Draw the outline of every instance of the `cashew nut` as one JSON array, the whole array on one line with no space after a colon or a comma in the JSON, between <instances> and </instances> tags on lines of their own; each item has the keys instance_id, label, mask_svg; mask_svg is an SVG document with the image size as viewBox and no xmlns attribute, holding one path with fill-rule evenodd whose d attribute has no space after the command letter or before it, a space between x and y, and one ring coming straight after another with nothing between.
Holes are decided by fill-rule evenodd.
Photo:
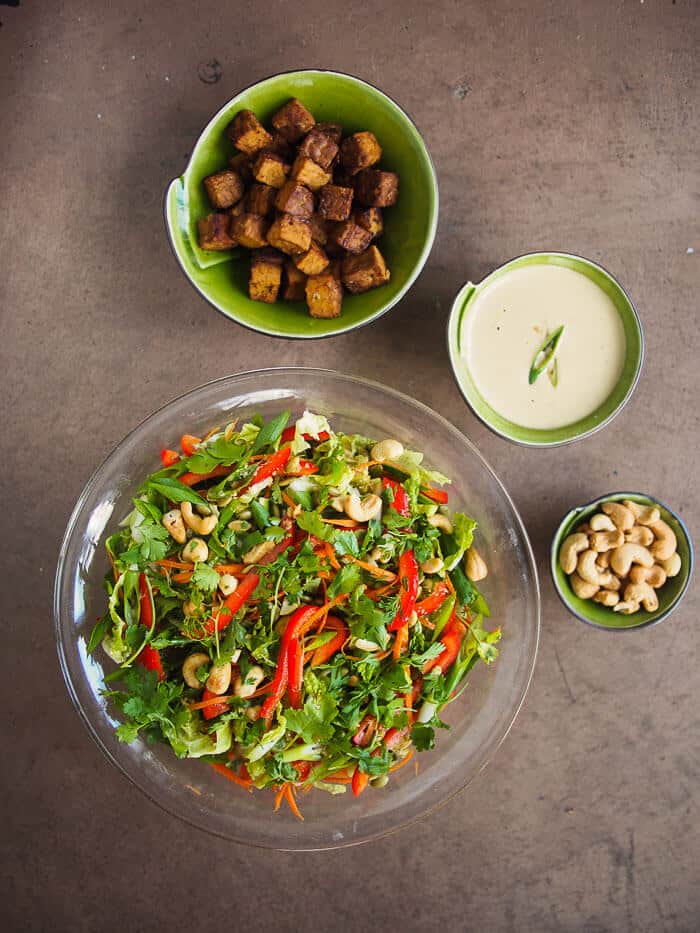
<instances>
[{"instance_id":1,"label":"cashew nut","mask_svg":"<svg viewBox=\"0 0 700 933\"><path fill-rule=\"evenodd\" d=\"M602 587L614 589L619 588L619 582L613 574L600 571L596 564L597 552L593 550L589 549L579 555L577 566L577 572L581 579L598 587Z\"/></svg>"},{"instance_id":2,"label":"cashew nut","mask_svg":"<svg viewBox=\"0 0 700 933\"><path fill-rule=\"evenodd\" d=\"M642 525L636 525L625 533L625 539L626 541L639 544L645 547L649 547L654 540L654 535L650 528Z\"/></svg>"},{"instance_id":3,"label":"cashew nut","mask_svg":"<svg viewBox=\"0 0 700 933\"><path fill-rule=\"evenodd\" d=\"M231 665L228 661L222 664L215 664L211 669L206 682L206 688L211 692L217 695L223 695L230 687L232 670Z\"/></svg>"},{"instance_id":4,"label":"cashew nut","mask_svg":"<svg viewBox=\"0 0 700 933\"><path fill-rule=\"evenodd\" d=\"M661 519L648 525L654 534L656 540L651 549L652 555L658 560L664 560L670 558L676 550L677 542L675 534L669 525Z\"/></svg>"},{"instance_id":5,"label":"cashew nut","mask_svg":"<svg viewBox=\"0 0 700 933\"><path fill-rule=\"evenodd\" d=\"M420 566L423 573L428 574L438 574L444 567L444 561L440 558L434 557L423 562ZM372 553L374 556L374 551Z\"/></svg>"},{"instance_id":6,"label":"cashew nut","mask_svg":"<svg viewBox=\"0 0 700 933\"><path fill-rule=\"evenodd\" d=\"M477 582L485 578L488 574L488 568L485 562L476 548L472 547L467 549L464 562L466 575L471 582Z\"/></svg>"},{"instance_id":7,"label":"cashew nut","mask_svg":"<svg viewBox=\"0 0 700 933\"><path fill-rule=\"evenodd\" d=\"M163 526L177 543L184 544L186 540L186 529L179 509L173 509L163 514L161 522Z\"/></svg>"},{"instance_id":8,"label":"cashew nut","mask_svg":"<svg viewBox=\"0 0 700 933\"><path fill-rule=\"evenodd\" d=\"M569 575L575 571L578 559L578 555L583 551L588 549L588 538L586 534L578 532L568 536L561 545L559 556L560 567Z\"/></svg>"},{"instance_id":9,"label":"cashew nut","mask_svg":"<svg viewBox=\"0 0 700 933\"><path fill-rule=\"evenodd\" d=\"M245 713L246 718L250 721L256 721L259 719L261 712L261 706L257 705L252 705L246 708Z\"/></svg>"},{"instance_id":10,"label":"cashew nut","mask_svg":"<svg viewBox=\"0 0 700 933\"><path fill-rule=\"evenodd\" d=\"M388 438L374 445L371 450L371 455L372 459L381 462L387 460L395 460L403 454L404 448L400 442L394 439Z\"/></svg>"},{"instance_id":11,"label":"cashew nut","mask_svg":"<svg viewBox=\"0 0 700 933\"><path fill-rule=\"evenodd\" d=\"M217 525L218 519L217 515L211 514L204 517L198 516L194 514L191 502L186 501L181 503L180 510L183 518L188 527L198 535L207 535L211 533Z\"/></svg>"},{"instance_id":12,"label":"cashew nut","mask_svg":"<svg viewBox=\"0 0 700 933\"><path fill-rule=\"evenodd\" d=\"M639 611L640 605L638 602L625 600L625 601L617 603L613 608L613 612L620 612L626 615L630 615Z\"/></svg>"},{"instance_id":13,"label":"cashew nut","mask_svg":"<svg viewBox=\"0 0 700 933\"><path fill-rule=\"evenodd\" d=\"M625 538L624 533L620 530L616 529L612 531L593 532L589 538L589 547L596 552L605 552L614 548L619 547L625 542Z\"/></svg>"},{"instance_id":14,"label":"cashew nut","mask_svg":"<svg viewBox=\"0 0 700 933\"><path fill-rule=\"evenodd\" d=\"M361 499L358 495L348 495L344 501L344 510L348 517L360 523L364 523L379 517L382 507L382 501L380 497L374 494L370 494Z\"/></svg>"},{"instance_id":15,"label":"cashew nut","mask_svg":"<svg viewBox=\"0 0 700 933\"><path fill-rule=\"evenodd\" d=\"M432 527L439 528L447 534L451 534L453 530L453 527L451 522L447 516L439 512L428 517L427 521Z\"/></svg>"},{"instance_id":16,"label":"cashew nut","mask_svg":"<svg viewBox=\"0 0 700 933\"><path fill-rule=\"evenodd\" d=\"M601 507L604 513L610 517L617 528L625 531L631 528L635 522L635 517L632 511L625 506L618 502L613 501L603 502Z\"/></svg>"},{"instance_id":17,"label":"cashew nut","mask_svg":"<svg viewBox=\"0 0 700 933\"><path fill-rule=\"evenodd\" d=\"M248 530L251 526L249 522L243 519L236 519L231 521L227 524L227 528L232 531L236 533L244 532Z\"/></svg>"},{"instance_id":18,"label":"cashew nut","mask_svg":"<svg viewBox=\"0 0 700 933\"><path fill-rule=\"evenodd\" d=\"M658 508L654 506L645 506L630 500L624 500L624 506L632 512L638 525L648 525L660 521L660 512Z\"/></svg>"},{"instance_id":19,"label":"cashew nut","mask_svg":"<svg viewBox=\"0 0 700 933\"><path fill-rule=\"evenodd\" d=\"M197 608L195 604L192 600L186 600L183 604L182 608L184 616L194 616L197 612Z\"/></svg>"},{"instance_id":20,"label":"cashew nut","mask_svg":"<svg viewBox=\"0 0 700 933\"><path fill-rule=\"evenodd\" d=\"M596 513L590 520L589 525L591 531L615 531L616 527L611 518L603 513Z\"/></svg>"},{"instance_id":21,"label":"cashew nut","mask_svg":"<svg viewBox=\"0 0 700 933\"><path fill-rule=\"evenodd\" d=\"M593 600L607 607L612 607L618 604L620 600L619 594L615 591L604 589L606 590L600 590L593 595Z\"/></svg>"},{"instance_id":22,"label":"cashew nut","mask_svg":"<svg viewBox=\"0 0 700 933\"><path fill-rule=\"evenodd\" d=\"M237 589L238 581L236 577L231 574L224 573L220 576L218 586L221 593L225 596L229 596Z\"/></svg>"},{"instance_id":23,"label":"cashew nut","mask_svg":"<svg viewBox=\"0 0 700 933\"><path fill-rule=\"evenodd\" d=\"M258 563L269 553L276 547L276 542L272 539L268 539L256 545L243 555L243 563L247 565Z\"/></svg>"},{"instance_id":24,"label":"cashew nut","mask_svg":"<svg viewBox=\"0 0 700 933\"><path fill-rule=\"evenodd\" d=\"M610 567L610 561L611 551L606 551L598 553L596 560L596 564L602 572L606 570Z\"/></svg>"},{"instance_id":25,"label":"cashew nut","mask_svg":"<svg viewBox=\"0 0 700 933\"><path fill-rule=\"evenodd\" d=\"M336 496L330 500L330 505L335 511L340 513L344 512L345 502L345 496Z\"/></svg>"},{"instance_id":26,"label":"cashew nut","mask_svg":"<svg viewBox=\"0 0 700 933\"><path fill-rule=\"evenodd\" d=\"M261 667L254 665L248 671L245 677L237 676L234 682L234 696L241 698L248 698L255 692L264 678L264 673Z\"/></svg>"},{"instance_id":27,"label":"cashew nut","mask_svg":"<svg viewBox=\"0 0 700 933\"><path fill-rule=\"evenodd\" d=\"M584 580L574 571L569 578L571 586L576 596L582 599L586 600L591 598L598 592L599 588L597 585L588 582Z\"/></svg>"},{"instance_id":28,"label":"cashew nut","mask_svg":"<svg viewBox=\"0 0 700 933\"><path fill-rule=\"evenodd\" d=\"M680 555L676 552L668 558L657 561L663 568L666 571L667 577L675 577L680 571L682 563L681 560Z\"/></svg>"},{"instance_id":29,"label":"cashew nut","mask_svg":"<svg viewBox=\"0 0 700 933\"><path fill-rule=\"evenodd\" d=\"M640 545L633 543L626 543L621 546L613 550L611 556L611 568L621 578L625 577L629 574L630 568L633 563L646 567L652 567L654 563L654 559L648 549Z\"/></svg>"},{"instance_id":30,"label":"cashew nut","mask_svg":"<svg viewBox=\"0 0 700 933\"><path fill-rule=\"evenodd\" d=\"M190 687L197 689L202 687L203 685L196 676L197 669L210 664L210 656L202 652L198 652L190 655L186 658L182 666L182 673L185 683Z\"/></svg>"},{"instance_id":31,"label":"cashew nut","mask_svg":"<svg viewBox=\"0 0 700 933\"><path fill-rule=\"evenodd\" d=\"M646 611L653 612L657 610L659 605L657 595L654 589L646 582L631 583L626 586L624 593L625 602L633 602L640 603Z\"/></svg>"},{"instance_id":32,"label":"cashew nut","mask_svg":"<svg viewBox=\"0 0 700 933\"><path fill-rule=\"evenodd\" d=\"M203 539L195 537L189 540L182 551L182 556L183 560L195 563L207 561L209 550L207 544Z\"/></svg>"},{"instance_id":33,"label":"cashew nut","mask_svg":"<svg viewBox=\"0 0 700 933\"><path fill-rule=\"evenodd\" d=\"M651 568L647 568L636 566L632 567L630 571L629 578L632 583L640 583L645 582L655 589L659 588L664 585L667 579L667 574L662 566L656 564Z\"/></svg>"}]
</instances>

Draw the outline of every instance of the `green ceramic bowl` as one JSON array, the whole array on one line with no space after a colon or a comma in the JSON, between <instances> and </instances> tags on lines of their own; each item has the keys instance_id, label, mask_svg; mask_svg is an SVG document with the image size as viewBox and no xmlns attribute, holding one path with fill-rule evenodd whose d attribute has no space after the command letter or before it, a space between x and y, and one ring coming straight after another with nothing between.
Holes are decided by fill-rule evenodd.
<instances>
[{"instance_id":1,"label":"green ceramic bowl","mask_svg":"<svg viewBox=\"0 0 700 933\"><path fill-rule=\"evenodd\" d=\"M274 75L238 93L208 123L196 143L184 174L170 183L165 196L166 227L175 256L192 285L212 305L229 318L252 329L273 336L308 339L341 334L375 320L396 304L409 289L427 260L435 236L438 213L438 187L434 167L422 137L411 119L393 100L373 86L353 76L322 70L305 70ZM368 129L376 135L384 151L381 166L400 174L400 192L397 204L385 211L385 230L379 245L391 271L391 281L386 285L362 294L344 297L341 317L331 320L311 319L304 303L277 302L269 305L248 299L249 254L245 249L216 253L199 250L196 238L196 221L211 211L202 186L202 178L224 167L235 150L223 131L239 110L249 108L265 123L290 97L298 97L320 121L340 122L347 133Z\"/></svg>"},{"instance_id":2,"label":"green ceramic bowl","mask_svg":"<svg viewBox=\"0 0 700 933\"><path fill-rule=\"evenodd\" d=\"M694 562L693 546L687 528L679 516L657 500L636 492L617 492L602 496L586 505L573 509L563 518L553 538L550 556L550 569L555 588L560 598L568 610L579 619L594 626L609 630L624 630L637 629L656 624L667 618L681 602L688 587L692 574ZM589 600L582 600L574 594L567 576L559 565L558 556L561 545L565 538L600 508L601 503L612 500L619 501L628 499L644 505L656 505L660 510L662 519L676 532L677 550L681 560L681 569L678 575L668 579L665 585L656 591L660 607L654 612L640 611L632 615L627 616Z\"/></svg>"},{"instance_id":3,"label":"green ceramic bowl","mask_svg":"<svg viewBox=\"0 0 700 933\"><path fill-rule=\"evenodd\" d=\"M448 350L453 373L462 394L476 416L495 433L508 440L530 447L554 447L582 439L603 428L621 411L633 393L639 378L644 358L644 340L641 322L631 299L618 281L601 266L592 261L576 255L562 252L539 252L526 254L511 260L498 268L477 285L469 282L461 289L454 301L448 322ZM588 416L574 423L555 429L534 429L521 426L503 417L490 406L478 391L461 350L461 333L463 321L470 311L479 292L496 280L516 268L539 264L563 266L583 274L594 282L610 297L622 320L626 339L626 357L622 373L615 389L602 405Z\"/></svg>"}]
</instances>

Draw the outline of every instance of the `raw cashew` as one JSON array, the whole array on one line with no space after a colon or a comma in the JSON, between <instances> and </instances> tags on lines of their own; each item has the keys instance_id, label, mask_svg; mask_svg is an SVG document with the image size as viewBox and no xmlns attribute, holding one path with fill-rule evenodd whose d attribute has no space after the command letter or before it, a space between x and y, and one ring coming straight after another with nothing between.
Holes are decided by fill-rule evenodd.
<instances>
[{"instance_id":1,"label":"raw cashew","mask_svg":"<svg viewBox=\"0 0 700 933\"><path fill-rule=\"evenodd\" d=\"M268 539L253 547L245 554L244 554L242 559L244 564L254 564L259 562L276 547L276 542L272 539Z\"/></svg>"},{"instance_id":2,"label":"raw cashew","mask_svg":"<svg viewBox=\"0 0 700 933\"><path fill-rule=\"evenodd\" d=\"M182 551L182 556L183 560L195 563L207 561L209 551L206 543L202 538L195 537L189 540Z\"/></svg>"},{"instance_id":3,"label":"raw cashew","mask_svg":"<svg viewBox=\"0 0 700 933\"><path fill-rule=\"evenodd\" d=\"M625 600L625 601L617 603L613 608L613 612L620 612L626 615L630 615L638 612L641 605L637 602Z\"/></svg>"},{"instance_id":4,"label":"raw cashew","mask_svg":"<svg viewBox=\"0 0 700 933\"><path fill-rule=\"evenodd\" d=\"M243 698L248 698L254 693L264 678L264 673L261 667L254 665L248 671L244 679L239 675L234 682L234 693L236 697Z\"/></svg>"},{"instance_id":5,"label":"raw cashew","mask_svg":"<svg viewBox=\"0 0 700 933\"><path fill-rule=\"evenodd\" d=\"M648 525L654 534L656 540L651 549L652 555L658 560L664 560L670 558L676 550L677 542L675 534L669 525L661 519Z\"/></svg>"},{"instance_id":6,"label":"raw cashew","mask_svg":"<svg viewBox=\"0 0 700 933\"><path fill-rule=\"evenodd\" d=\"M484 579L488 574L488 568L485 562L476 548L471 547L467 549L465 557L465 571L469 580L473 582L477 582Z\"/></svg>"},{"instance_id":7,"label":"raw cashew","mask_svg":"<svg viewBox=\"0 0 700 933\"><path fill-rule=\"evenodd\" d=\"M604 513L610 517L617 528L625 531L631 528L635 522L634 514L625 506L618 502L612 501L602 503L601 507Z\"/></svg>"},{"instance_id":8,"label":"raw cashew","mask_svg":"<svg viewBox=\"0 0 700 933\"><path fill-rule=\"evenodd\" d=\"M638 525L649 525L660 520L660 512L658 508L654 506L645 506L630 500L624 500L624 506L632 512Z\"/></svg>"},{"instance_id":9,"label":"raw cashew","mask_svg":"<svg viewBox=\"0 0 700 933\"><path fill-rule=\"evenodd\" d=\"M221 593L225 596L231 595L238 588L238 581L236 577L231 574L222 574L219 579L218 587Z\"/></svg>"},{"instance_id":10,"label":"raw cashew","mask_svg":"<svg viewBox=\"0 0 700 933\"><path fill-rule=\"evenodd\" d=\"M420 567L423 573L428 574L437 574L444 568L444 562L441 558L433 557L421 563ZM379 550L381 555L381 548L375 550ZM373 550L372 555L374 558L374 552Z\"/></svg>"},{"instance_id":11,"label":"raw cashew","mask_svg":"<svg viewBox=\"0 0 700 933\"><path fill-rule=\"evenodd\" d=\"M222 664L215 664L211 669L206 682L206 688L211 692L217 695L223 695L228 689L231 682L231 674L232 672L231 665L228 661Z\"/></svg>"},{"instance_id":12,"label":"raw cashew","mask_svg":"<svg viewBox=\"0 0 700 933\"><path fill-rule=\"evenodd\" d=\"M578 532L568 536L561 545L559 556L560 565L566 574L570 574L574 572L576 568L579 553L588 549L588 538L586 534Z\"/></svg>"},{"instance_id":13,"label":"raw cashew","mask_svg":"<svg viewBox=\"0 0 700 933\"><path fill-rule=\"evenodd\" d=\"M571 586L576 596L584 600L592 598L597 593L600 588L596 585L588 582L584 580L574 571L569 578Z\"/></svg>"},{"instance_id":14,"label":"raw cashew","mask_svg":"<svg viewBox=\"0 0 700 933\"><path fill-rule=\"evenodd\" d=\"M447 534L451 534L453 530L453 527L451 522L447 516L441 513L437 513L427 518L428 523L432 526L440 529Z\"/></svg>"},{"instance_id":15,"label":"raw cashew","mask_svg":"<svg viewBox=\"0 0 700 933\"><path fill-rule=\"evenodd\" d=\"M646 567L652 567L654 563L654 559L648 549L637 544L631 543L626 543L619 547L613 550L611 556L611 568L620 578L625 577L629 574L630 568L633 563Z\"/></svg>"},{"instance_id":16,"label":"raw cashew","mask_svg":"<svg viewBox=\"0 0 700 933\"><path fill-rule=\"evenodd\" d=\"M583 580L598 587L604 587L613 589L617 588L615 584L619 586L619 582L610 572L601 572L596 565L597 552L593 550L589 549L579 555L577 566L577 573Z\"/></svg>"},{"instance_id":17,"label":"raw cashew","mask_svg":"<svg viewBox=\"0 0 700 933\"><path fill-rule=\"evenodd\" d=\"M589 538L589 547L596 552L605 552L620 546L625 543L625 538L624 533L620 530L616 529L612 531L593 532Z\"/></svg>"},{"instance_id":18,"label":"raw cashew","mask_svg":"<svg viewBox=\"0 0 700 933\"><path fill-rule=\"evenodd\" d=\"M592 516L589 523L591 531L615 531L616 527L611 518L603 513L597 513Z\"/></svg>"},{"instance_id":19,"label":"raw cashew","mask_svg":"<svg viewBox=\"0 0 700 933\"><path fill-rule=\"evenodd\" d=\"M387 438L374 445L371 450L371 455L372 459L381 462L387 460L395 460L403 454L404 448L400 442L394 439Z\"/></svg>"},{"instance_id":20,"label":"raw cashew","mask_svg":"<svg viewBox=\"0 0 700 933\"><path fill-rule=\"evenodd\" d=\"M188 527L198 535L209 535L214 529L218 521L217 515L211 514L205 517L199 516L194 514L191 502L186 501L181 503L180 510L183 518Z\"/></svg>"},{"instance_id":21,"label":"raw cashew","mask_svg":"<svg viewBox=\"0 0 700 933\"><path fill-rule=\"evenodd\" d=\"M598 553L596 560L596 564L602 572L603 571L608 570L610 566L611 551L606 551Z\"/></svg>"},{"instance_id":22,"label":"raw cashew","mask_svg":"<svg viewBox=\"0 0 700 933\"><path fill-rule=\"evenodd\" d=\"M336 496L330 500L330 506L337 512L341 513L344 511L345 501L345 496Z\"/></svg>"},{"instance_id":23,"label":"raw cashew","mask_svg":"<svg viewBox=\"0 0 700 933\"><path fill-rule=\"evenodd\" d=\"M645 547L649 547L654 540L654 535L650 528L642 525L636 525L625 533L625 539L626 541L639 544Z\"/></svg>"},{"instance_id":24,"label":"raw cashew","mask_svg":"<svg viewBox=\"0 0 700 933\"><path fill-rule=\"evenodd\" d=\"M674 577L680 572L682 563L679 553L674 553L671 557L657 561L663 568L666 571L667 577Z\"/></svg>"},{"instance_id":25,"label":"raw cashew","mask_svg":"<svg viewBox=\"0 0 700 933\"><path fill-rule=\"evenodd\" d=\"M606 590L600 590L593 595L593 600L607 607L611 607L617 605L620 600L619 594L615 591L604 589Z\"/></svg>"},{"instance_id":26,"label":"raw cashew","mask_svg":"<svg viewBox=\"0 0 700 933\"><path fill-rule=\"evenodd\" d=\"M197 669L210 664L210 656L202 652L198 652L190 655L186 658L182 666L182 674L186 684L190 687L197 689L202 687L203 685L196 676Z\"/></svg>"},{"instance_id":27,"label":"raw cashew","mask_svg":"<svg viewBox=\"0 0 700 933\"><path fill-rule=\"evenodd\" d=\"M666 571L660 565L656 564L651 568L646 568L639 566L633 566L630 571L629 578L632 583L640 583L645 582L655 589L659 588L665 584L667 577Z\"/></svg>"},{"instance_id":28,"label":"raw cashew","mask_svg":"<svg viewBox=\"0 0 700 933\"><path fill-rule=\"evenodd\" d=\"M653 612L657 610L659 605L657 595L654 589L647 582L631 583L626 586L624 593L625 602L632 602L641 603L643 607L646 611Z\"/></svg>"},{"instance_id":29,"label":"raw cashew","mask_svg":"<svg viewBox=\"0 0 700 933\"><path fill-rule=\"evenodd\" d=\"M345 497L344 504L344 510L348 517L360 523L364 523L379 517L382 507L382 501L380 497L374 494L369 494L362 499L357 495L349 495Z\"/></svg>"},{"instance_id":30,"label":"raw cashew","mask_svg":"<svg viewBox=\"0 0 700 933\"><path fill-rule=\"evenodd\" d=\"M179 509L173 509L163 514L161 522L163 526L177 543L184 544L186 540L186 530L181 513Z\"/></svg>"}]
</instances>

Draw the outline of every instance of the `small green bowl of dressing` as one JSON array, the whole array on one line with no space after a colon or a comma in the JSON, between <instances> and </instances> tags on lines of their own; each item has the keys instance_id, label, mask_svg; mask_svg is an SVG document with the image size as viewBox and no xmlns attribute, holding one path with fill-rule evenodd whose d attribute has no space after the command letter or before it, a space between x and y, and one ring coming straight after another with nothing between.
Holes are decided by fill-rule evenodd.
<instances>
[{"instance_id":1,"label":"small green bowl of dressing","mask_svg":"<svg viewBox=\"0 0 700 933\"><path fill-rule=\"evenodd\" d=\"M644 338L641 323L633 302L620 283L600 265L582 257L564 252L538 252L520 256L499 267L478 284L468 282L455 297L448 323L448 351L455 380L472 411L491 430L510 441L532 447L554 447L584 438L603 428L623 409L637 385L644 359Z\"/></svg>"}]
</instances>

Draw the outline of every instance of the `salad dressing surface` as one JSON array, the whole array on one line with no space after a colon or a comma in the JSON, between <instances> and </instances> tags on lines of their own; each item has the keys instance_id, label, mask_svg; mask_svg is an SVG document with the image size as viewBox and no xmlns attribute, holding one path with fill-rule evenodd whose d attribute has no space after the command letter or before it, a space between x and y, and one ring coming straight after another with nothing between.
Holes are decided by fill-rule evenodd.
<instances>
[{"instance_id":1,"label":"salad dressing surface","mask_svg":"<svg viewBox=\"0 0 700 933\"><path fill-rule=\"evenodd\" d=\"M462 323L462 351L477 388L483 397L500 415L521 426L536 429L553 429L573 423L593 412L606 400L619 380L625 360L626 343L622 321L612 301L595 283L579 272L561 266L535 265L512 270L479 292ZM531 385L528 380L538 349L562 324L564 329L553 360Z\"/></svg>"}]
</instances>

